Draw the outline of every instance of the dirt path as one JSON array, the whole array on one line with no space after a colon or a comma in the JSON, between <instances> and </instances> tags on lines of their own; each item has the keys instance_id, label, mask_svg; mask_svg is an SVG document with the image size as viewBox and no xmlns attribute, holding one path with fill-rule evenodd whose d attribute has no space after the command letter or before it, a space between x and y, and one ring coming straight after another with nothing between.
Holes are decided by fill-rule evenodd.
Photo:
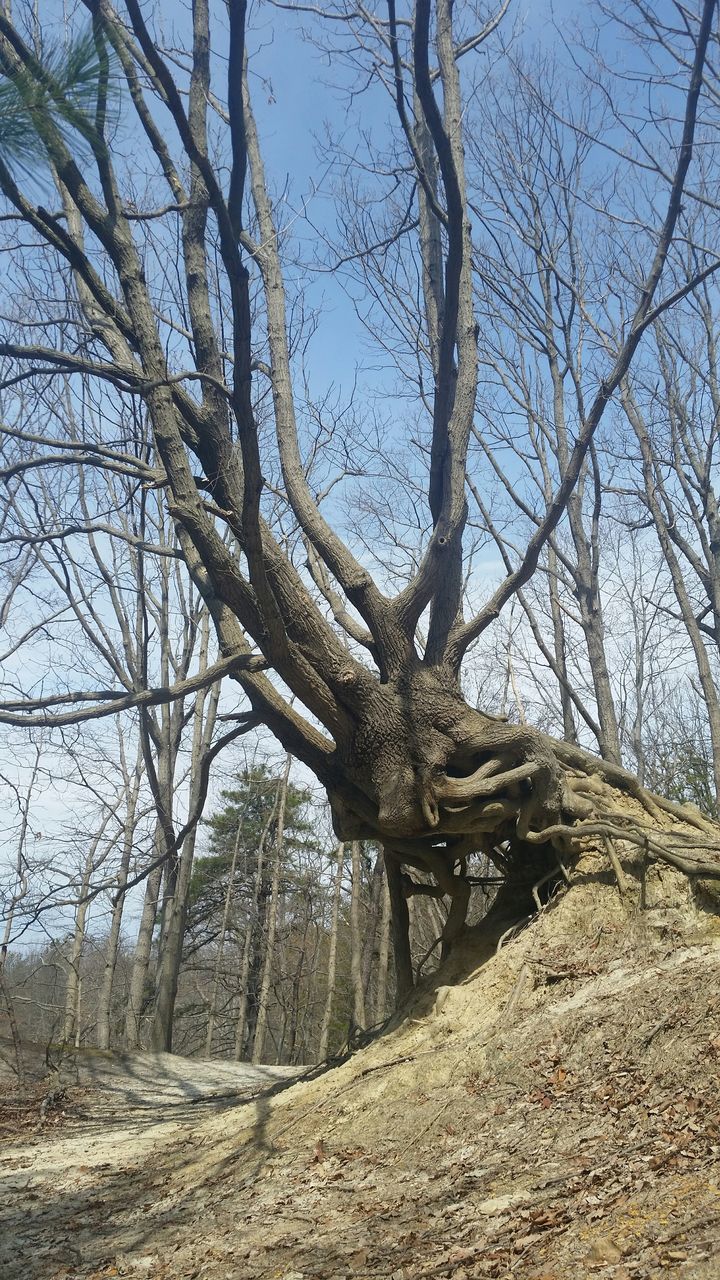
<instances>
[{"instance_id":1,"label":"dirt path","mask_svg":"<svg viewBox=\"0 0 720 1280\"><path fill-rule=\"evenodd\" d=\"M196 1157L209 1116L219 1116L253 1098L263 1097L299 1075L296 1069L188 1060L165 1054L85 1054L62 1072L65 1082L52 1079L34 1090L33 1100L22 1110L22 1135L12 1142L7 1135L12 1126L11 1106L0 1097L0 1118L5 1109L5 1133L0 1152L0 1277L4 1280L34 1280L46 1277L119 1273L152 1274L149 1225L155 1230L162 1188L172 1182L174 1196L178 1175L190 1156ZM164 1216L164 1228L174 1225L171 1206Z\"/></svg>"}]
</instances>

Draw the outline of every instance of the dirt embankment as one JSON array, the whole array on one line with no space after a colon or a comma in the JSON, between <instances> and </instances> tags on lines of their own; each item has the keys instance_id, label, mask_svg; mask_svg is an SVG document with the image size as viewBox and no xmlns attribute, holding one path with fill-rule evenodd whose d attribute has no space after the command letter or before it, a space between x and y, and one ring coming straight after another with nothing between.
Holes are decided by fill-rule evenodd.
<instances>
[{"instance_id":1,"label":"dirt embankment","mask_svg":"<svg viewBox=\"0 0 720 1280\"><path fill-rule=\"evenodd\" d=\"M474 968L471 947L391 1032L336 1069L273 1094L241 1095L259 1081L232 1079L233 1067L167 1058L100 1059L42 1120L3 1144L0 1273L4 1280L73 1280L126 1275L161 1280L389 1280L417 1280L421 1277L638 1280L717 1280L720 1270L720 936L716 918L699 909L675 873L651 871L641 912L632 892L621 898L600 858L586 856L571 889L481 968Z\"/></svg>"}]
</instances>

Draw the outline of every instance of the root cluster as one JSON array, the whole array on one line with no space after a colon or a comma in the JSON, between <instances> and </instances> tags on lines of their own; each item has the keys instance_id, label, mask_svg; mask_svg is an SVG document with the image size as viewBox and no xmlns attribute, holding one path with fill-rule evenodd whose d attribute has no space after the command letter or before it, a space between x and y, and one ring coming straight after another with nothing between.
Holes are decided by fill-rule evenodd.
<instances>
[{"instance_id":1,"label":"root cluster","mask_svg":"<svg viewBox=\"0 0 720 1280\"><path fill-rule=\"evenodd\" d=\"M567 873L588 842L604 851L621 881L619 850L629 845L640 849L647 860L667 863L693 878L720 880L720 827L692 805L673 802L648 792L631 773L570 743L557 741L527 726L510 725L454 701L455 715L439 715L435 705L431 722L414 712L402 737L387 735L369 770L375 788L360 806L347 803L347 794L331 793L338 834L343 838L371 838L382 842L404 899L417 893L450 900L442 940L445 953L465 929L472 880L467 867L471 855L484 854L495 871L493 882L517 891L518 901L537 896L537 884Z\"/></svg>"}]
</instances>

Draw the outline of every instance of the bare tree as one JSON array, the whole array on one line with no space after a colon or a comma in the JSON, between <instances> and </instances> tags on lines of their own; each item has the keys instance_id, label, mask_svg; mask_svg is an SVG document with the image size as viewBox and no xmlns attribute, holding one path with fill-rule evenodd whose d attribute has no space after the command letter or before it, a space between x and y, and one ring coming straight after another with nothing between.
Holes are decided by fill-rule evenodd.
<instances>
[{"instance_id":1,"label":"bare tree","mask_svg":"<svg viewBox=\"0 0 720 1280\"><path fill-rule=\"evenodd\" d=\"M419 448L427 506L395 594L387 573L372 575L317 479L291 347L284 251L251 103L245 3L227 7L227 61L211 57L217 15L205 3L194 4L185 52L165 52L136 1L87 0L93 28L72 64L83 68L84 94L40 57L7 13L0 14L0 63L13 107L13 128L0 137L0 183L11 222L28 242L22 261L57 273L72 300L72 324L45 310L40 344L36 328L14 313L0 350L9 364L4 389L53 378L88 379L107 396L143 405L153 432L154 460L134 469L166 502L187 567L214 623L222 659L206 672L208 685L221 669L241 684L255 715L326 787L340 840L376 840L386 851L399 996L413 983L406 899L429 888L399 867L433 877L433 893L450 901L442 935L445 953L464 930L470 895L467 858L478 851L492 859L505 877L486 929L532 903L531 884L553 871L570 838L601 833L631 841L692 874L718 874L716 828L649 793L612 758L602 763L579 748L469 706L461 692L461 667L469 649L531 578L592 463L593 440L616 391L626 378L645 331L670 305L718 267L717 255L705 251L690 282L663 290L665 267L675 240L688 181L718 8L713 0L684 11L681 28L660 31L684 88L667 139L656 129L651 158L640 130L635 139L655 183L647 205L665 209L633 245L638 270L624 277L617 339L599 364L573 441L569 436L541 516L509 562L501 584L465 617L466 470L478 399L479 367L471 212L488 194L470 187L465 144L469 102L480 89L469 55L492 41L500 13L467 32L449 0L420 0L399 16L392 0L385 13L329 7L338 54L389 91L395 112L391 164L375 153L374 171L402 175L408 210L384 239L414 275L429 386L415 389ZM136 118L133 165L142 141L147 188L139 192L112 133L112 97L120 81ZM77 690L72 712L65 694L4 704L3 721L25 727L85 714ZM17 162L20 136L31 142L55 185L55 210L38 203ZM182 322L166 316L165 274L158 266L170 245L179 265ZM73 454L66 438L35 441L26 465L39 470ZM155 691L132 689L127 706L175 696L190 686L181 679ZM656 75L650 55L641 73L653 120ZM635 22L643 37L658 39L658 28L637 4ZM102 465L130 466L105 440ZM653 829L661 814L675 825L658 840ZM641 803L622 809L613 786ZM607 725L608 756L618 756Z\"/></svg>"},{"instance_id":2,"label":"bare tree","mask_svg":"<svg viewBox=\"0 0 720 1280\"><path fill-rule=\"evenodd\" d=\"M720 632L720 508L716 477L720 423L720 374L717 345L717 318L720 301L711 281L705 281L674 319L658 321L653 333L656 362L622 385L621 402L638 446L639 485L634 475L627 476L625 491L639 499L656 534L675 597L675 607L659 603L669 629L680 621L690 643L707 712L714 765L716 802L720 795L720 688L718 684L717 661ZM693 256L681 264L680 280L691 276Z\"/></svg>"}]
</instances>

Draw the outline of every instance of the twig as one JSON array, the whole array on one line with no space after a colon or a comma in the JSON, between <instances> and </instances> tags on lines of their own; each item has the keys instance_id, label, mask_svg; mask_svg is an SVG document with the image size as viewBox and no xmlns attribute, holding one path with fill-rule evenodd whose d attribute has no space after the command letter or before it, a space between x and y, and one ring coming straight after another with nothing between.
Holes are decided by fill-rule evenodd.
<instances>
[{"instance_id":1,"label":"twig","mask_svg":"<svg viewBox=\"0 0 720 1280\"><path fill-rule=\"evenodd\" d=\"M606 850L612 869L614 873L620 894L624 895L627 889L627 882L613 842L611 838L606 835L604 839Z\"/></svg>"}]
</instances>

